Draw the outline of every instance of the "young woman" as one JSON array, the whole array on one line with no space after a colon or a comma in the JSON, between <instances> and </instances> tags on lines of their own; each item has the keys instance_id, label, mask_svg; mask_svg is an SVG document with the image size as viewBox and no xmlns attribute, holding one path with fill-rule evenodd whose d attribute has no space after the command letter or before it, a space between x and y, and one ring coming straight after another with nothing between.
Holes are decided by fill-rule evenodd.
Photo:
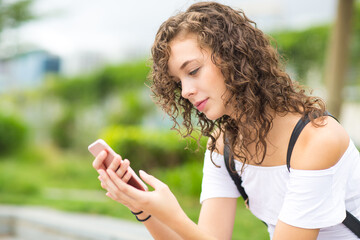
<instances>
[{"instance_id":1,"label":"young woman","mask_svg":"<svg viewBox=\"0 0 360 240\"><path fill-rule=\"evenodd\" d=\"M98 170L102 187L107 190L107 196L127 206L145 225L155 239L231 239L235 216L236 200L240 195L225 166L223 154L225 138L234 159L236 169L242 178L242 184L248 194L252 213L267 224L270 238L275 240L286 239L358 239L343 223L346 210L360 219L360 155L346 132L335 119L327 115L323 101L319 98L308 96L303 89L286 74L279 62L279 57L266 36L241 12L215 2L201 2L193 5L185 12L172 17L162 24L157 34L152 50L152 82L151 87L158 104L176 123L178 116L182 116L187 135L194 130L192 117L197 116L202 135L209 137L205 159L201 198L202 205L198 225L188 218L167 186L156 178L140 170L140 177L156 190L147 192L138 190L126 184L131 175L126 171L130 161L122 161L120 156L105 170L101 164L107 154L103 152L96 157L93 166ZM296 124L307 116L311 122L305 126L298 139L291 155L291 170L286 169L286 156L290 138Z\"/></svg>"}]
</instances>

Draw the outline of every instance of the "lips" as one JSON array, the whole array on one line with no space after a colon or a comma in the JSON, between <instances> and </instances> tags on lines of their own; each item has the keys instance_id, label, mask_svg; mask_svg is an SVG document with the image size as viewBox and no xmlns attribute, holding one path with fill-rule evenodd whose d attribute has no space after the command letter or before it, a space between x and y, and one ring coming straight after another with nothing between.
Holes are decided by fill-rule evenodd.
<instances>
[{"instance_id":1,"label":"lips","mask_svg":"<svg viewBox=\"0 0 360 240\"><path fill-rule=\"evenodd\" d=\"M203 111L205 107L208 100L208 99L208 98L201 101L197 102L194 104L196 108L200 111Z\"/></svg>"}]
</instances>

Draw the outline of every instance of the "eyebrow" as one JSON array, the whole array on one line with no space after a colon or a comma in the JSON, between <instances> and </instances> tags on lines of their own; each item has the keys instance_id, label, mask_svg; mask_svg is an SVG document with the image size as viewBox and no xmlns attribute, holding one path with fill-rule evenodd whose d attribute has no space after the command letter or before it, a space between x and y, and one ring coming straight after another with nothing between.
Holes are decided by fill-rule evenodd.
<instances>
[{"instance_id":1,"label":"eyebrow","mask_svg":"<svg viewBox=\"0 0 360 240\"><path fill-rule=\"evenodd\" d=\"M189 63L196 60L197 59L190 59L192 60L188 60L183 63L180 68L180 70L184 69Z\"/></svg>"}]
</instances>

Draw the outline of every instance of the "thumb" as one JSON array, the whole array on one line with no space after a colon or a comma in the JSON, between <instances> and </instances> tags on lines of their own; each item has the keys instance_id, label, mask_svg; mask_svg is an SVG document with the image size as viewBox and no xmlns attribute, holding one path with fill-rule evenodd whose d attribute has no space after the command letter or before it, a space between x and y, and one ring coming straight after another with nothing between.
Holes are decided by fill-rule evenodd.
<instances>
[{"instance_id":1,"label":"thumb","mask_svg":"<svg viewBox=\"0 0 360 240\"><path fill-rule=\"evenodd\" d=\"M141 178L148 184L155 189L156 189L164 185L165 185L165 184L153 176L146 173L145 171L141 170L139 172Z\"/></svg>"}]
</instances>

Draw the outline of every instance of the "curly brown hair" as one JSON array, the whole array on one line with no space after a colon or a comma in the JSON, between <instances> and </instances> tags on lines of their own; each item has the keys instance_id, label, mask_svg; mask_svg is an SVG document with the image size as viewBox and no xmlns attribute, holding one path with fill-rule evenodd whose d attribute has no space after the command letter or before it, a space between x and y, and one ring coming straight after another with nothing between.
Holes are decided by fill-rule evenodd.
<instances>
[{"instance_id":1,"label":"curly brown hair","mask_svg":"<svg viewBox=\"0 0 360 240\"><path fill-rule=\"evenodd\" d=\"M211 138L208 148L212 153L216 148L216 142L222 132L226 133L226 139L230 147L232 156L245 163L253 157L247 148L250 144L255 143L256 151L261 157L255 162L260 165L265 157L267 148L266 137L272 126L273 115L267 110L271 109L278 113L286 114L287 112L298 113L304 116L308 115L312 121L316 118L325 114L325 104L320 98L309 96L305 93L305 89L296 82L292 80L285 71L279 55L272 45L269 38L260 30L256 28L256 24L247 18L243 12L215 2L200 2L192 5L185 11L171 17L161 25L157 33L152 49L152 70L150 74L150 86L155 100L172 119L174 123L173 128L180 132L179 115L183 116L182 123L186 130L182 137L190 136L195 129L192 120L192 116L197 116L198 120L196 124L200 129L201 135ZM200 112L186 99L181 96L181 87L168 72L168 62L170 55L169 43L181 32L197 34L199 46L211 48L211 58L213 62L221 71L224 77L229 99L227 99L226 104L232 103L237 115L232 117L225 115L213 121L206 118L205 114Z\"/></svg>"}]
</instances>

